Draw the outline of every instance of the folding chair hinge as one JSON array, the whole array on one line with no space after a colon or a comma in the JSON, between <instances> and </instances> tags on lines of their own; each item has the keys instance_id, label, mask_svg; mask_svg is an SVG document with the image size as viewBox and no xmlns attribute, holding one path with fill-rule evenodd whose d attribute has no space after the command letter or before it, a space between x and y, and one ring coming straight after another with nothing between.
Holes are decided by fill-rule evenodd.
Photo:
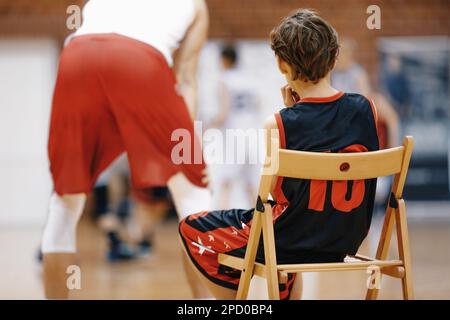
<instances>
[{"instance_id":1,"label":"folding chair hinge","mask_svg":"<svg viewBox=\"0 0 450 320\"><path fill-rule=\"evenodd\" d=\"M260 196L258 195L256 206L257 211L262 212L266 211L265 210L265 208L262 200Z\"/></svg>"},{"instance_id":2,"label":"folding chair hinge","mask_svg":"<svg viewBox=\"0 0 450 320\"><path fill-rule=\"evenodd\" d=\"M398 207L398 200L395 196L393 192L392 191L390 197L389 202L389 206L392 208L397 209Z\"/></svg>"}]
</instances>

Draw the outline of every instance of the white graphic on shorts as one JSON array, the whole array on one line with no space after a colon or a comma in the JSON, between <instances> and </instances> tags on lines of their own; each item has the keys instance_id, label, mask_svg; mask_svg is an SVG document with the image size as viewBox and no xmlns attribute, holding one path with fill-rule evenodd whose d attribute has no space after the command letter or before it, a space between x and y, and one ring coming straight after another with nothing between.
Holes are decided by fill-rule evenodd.
<instances>
[{"instance_id":1,"label":"white graphic on shorts","mask_svg":"<svg viewBox=\"0 0 450 320\"><path fill-rule=\"evenodd\" d=\"M197 242L191 242L192 244L193 245L199 248L199 252L197 252L201 255L203 255L204 252L207 251L211 253L215 253L216 252L211 249L211 246L204 246L199 236Z\"/></svg>"}]
</instances>

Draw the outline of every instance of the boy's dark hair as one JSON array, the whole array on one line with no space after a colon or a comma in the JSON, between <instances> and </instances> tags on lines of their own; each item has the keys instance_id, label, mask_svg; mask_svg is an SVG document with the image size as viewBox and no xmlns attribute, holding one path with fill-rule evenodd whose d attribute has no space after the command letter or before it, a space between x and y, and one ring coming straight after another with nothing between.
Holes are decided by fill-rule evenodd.
<instances>
[{"instance_id":1,"label":"boy's dark hair","mask_svg":"<svg viewBox=\"0 0 450 320\"><path fill-rule=\"evenodd\" d=\"M228 60L233 65L235 65L237 63L238 57L237 51L233 45L226 45L222 47L221 54L222 58L224 58Z\"/></svg>"},{"instance_id":2,"label":"boy's dark hair","mask_svg":"<svg viewBox=\"0 0 450 320\"><path fill-rule=\"evenodd\" d=\"M333 69L339 51L338 36L334 28L327 22L316 14L314 11L306 9L300 9L282 20L280 24L272 30L270 35L271 47L275 53L277 55L294 69L294 80L299 79L316 83L321 79L326 76L327 73Z\"/></svg>"}]
</instances>

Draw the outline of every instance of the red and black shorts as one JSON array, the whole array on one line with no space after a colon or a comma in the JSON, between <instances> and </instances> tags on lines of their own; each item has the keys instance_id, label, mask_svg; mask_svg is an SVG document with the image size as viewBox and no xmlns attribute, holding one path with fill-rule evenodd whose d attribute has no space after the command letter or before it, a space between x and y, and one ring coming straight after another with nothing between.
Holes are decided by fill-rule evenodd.
<instances>
[{"instance_id":1,"label":"red and black shorts","mask_svg":"<svg viewBox=\"0 0 450 320\"><path fill-rule=\"evenodd\" d=\"M218 264L218 254L223 253L242 258L244 257L249 237L249 233L252 221L254 209L248 210L233 209L231 210L224 210L207 212L203 212L189 216L180 223L179 230L182 241L189 256L193 263L203 275L216 284L231 289L237 290L240 277L240 271ZM288 299L292 285L295 278L295 274L290 274L288 280L287 284L280 284L280 295L281 299ZM256 260L263 263L264 259L263 251L259 247Z\"/></svg>"},{"instance_id":2,"label":"red and black shorts","mask_svg":"<svg viewBox=\"0 0 450 320\"><path fill-rule=\"evenodd\" d=\"M195 137L193 123L184 100L177 92L175 75L160 52L148 44L117 34L93 34L74 37L64 49L61 55L58 73L53 98L48 149L51 170L55 191L59 194L90 192L99 174L117 157L125 151L128 155L132 185L138 189L166 185L168 179L176 173L181 171L194 184L200 187L206 187L202 181L205 165L203 161L175 164L171 157L172 151L178 142L171 139L175 129L190 133L192 150L202 150L193 146L199 140ZM193 155L192 159L202 159L201 155Z\"/></svg>"}]
</instances>

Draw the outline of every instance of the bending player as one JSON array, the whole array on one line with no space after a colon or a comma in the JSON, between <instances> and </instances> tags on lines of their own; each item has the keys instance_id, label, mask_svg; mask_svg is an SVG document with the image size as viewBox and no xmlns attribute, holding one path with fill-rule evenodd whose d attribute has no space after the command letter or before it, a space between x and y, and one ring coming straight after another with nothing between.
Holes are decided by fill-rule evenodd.
<instances>
[{"instance_id":1,"label":"bending player","mask_svg":"<svg viewBox=\"0 0 450 320\"><path fill-rule=\"evenodd\" d=\"M51 197L48 219L42 238L45 290L47 298L65 298L69 295L66 283L66 268L75 263L76 241L76 227L85 204L86 194L90 192L99 174L121 153L127 152L131 171L132 184L137 188L169 185L180 219L187 213L209 209L210 197L204 175L205 163L198 163L175 165L171 158L171 151L177 142L170 139L175 129L185 129L194 137L193 123L188 108L195 116L196 96L196 72L200 51L207 36L208 14L204 0L175 0L155 1L133 0L90 0L83 9L84 23L62 52L53 99L48 150L55 193ZM189 278L192 285L197 279ZM193 159L198 159L199 155L193 155Z\"/></svg>"},{"instance_id":2,"label":"bending player","mask_svg":"<svg viewBox=\"0 0 450 320\"><path fill-rule=\"evenodd\" d=\"M337 33L330 24L309 10L299 10L282 21L271 33L271 46L275 53L279 68L289 84L282 89L285 108L268 119L265 125L269 138L271 129L278 129L281 148L319 152L358 152L379 150L376 126L376 114L373 102L358 94L340 92L330 85L330 73L335 64L339 48ZM278 178L272 190L277 262L282 264L332 262L342 261L347 254L355 254L368 231L371 221L377 179L350 182L316 181ZM248 210L233 209L220 211L204 212L192 215L181 222L179 230L187 254L204 283L217 298L234 299L238 285L240 272L220 265L217 259L220 252L239 257L244 257L252 221L254 209ZM301 281L295 281L299 288L289 295L296 275L290 275L287 285L280 285L281 299L300 297ZM263 250L258 250L256 261L264 262Z\"/></svg>"}]
</instances>

